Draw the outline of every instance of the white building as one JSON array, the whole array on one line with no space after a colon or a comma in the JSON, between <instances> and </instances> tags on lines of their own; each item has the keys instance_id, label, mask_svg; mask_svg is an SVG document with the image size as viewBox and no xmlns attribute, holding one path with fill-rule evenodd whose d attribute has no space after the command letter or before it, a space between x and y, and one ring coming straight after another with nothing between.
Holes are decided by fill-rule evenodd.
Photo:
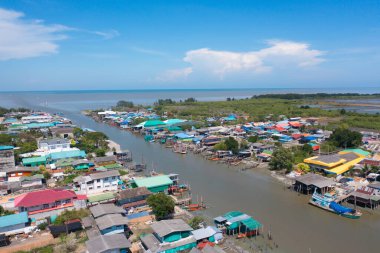
<instances>
[{"instance_id":1,"label":"white building","mask_svg":"<svg viewBox=\"0 0 380 253\"><path fill-rule=\"evenodd\" d=\"M120 179L120 175L119 171L115 170L110 171L94 173L86 176L80 176L74 179L75 186L79 194L84 194L89 195L103 192L108 191L118 191L118 184Z\"/></svg>"},{"instance_id":2,"label":"white building","mask_svg":"<svg viewBox=\"0 0 380 253\"><path fill-rule=\"evenodd\" d=\"M70 147L70 141L66 139L61 139L57 138L55 139L44 139L39 141L38 144L38 149L42 151L46 151L51 152L60 151L64 149L69 149Z\"/></svg>"},{"instance_id":3,"label":"white building","mask_svg":"<svg viewBox=\"0 0 380 253\"><path fill-rule=\"evenodd\" d=\"M21 118L21 122L24 124L33 123L47 123L52 121L52 117L51 115L47 115L43 114L45 115L36 115L26 116Z\"/></svg>"}]
</instances>

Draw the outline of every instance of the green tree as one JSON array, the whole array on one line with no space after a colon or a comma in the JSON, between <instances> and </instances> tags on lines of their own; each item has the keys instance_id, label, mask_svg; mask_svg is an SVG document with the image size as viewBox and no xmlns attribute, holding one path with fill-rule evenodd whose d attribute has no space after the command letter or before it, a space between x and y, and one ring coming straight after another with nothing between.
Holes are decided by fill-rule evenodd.
<instances>
[{"instance_id":1,"label":"green tree","mask_svg":"<svg viewBox=\"0 0 380 253\"><path fill-rule=\"evenodd\" d=\"M227 150L228 148L224 141L223 141L219 143L218 143L215 145L214 145L213 149L216 150Z\"/></svg>"},{"instance_id":2,"label":"green tree","mask_svg":"<svg viewBox=\"0 0 380 253\"><path fill-rule=\"evenodd\" d=\"M73 209L75 210L66 210L59 215L54 222L55 225L61 225L68 221L76 219L80 219L85 217L89 215L90 213L91 212L87 209L78 209L80 210Z\"/></svg>"},{"instance_id":3,"label":"green tree","mask_svg":"<svg viewBox=\"0 0 380 253\"><path fill-rule=\"evenodd\" d=\"M183 102L188 103L193 103L197 101L195 98L191 97L184 100L186 101Z\"/></svg>"},{"instance_id":4,"label":"green tree","mask_svg":"<svg viewBox=\"0 0 380 253\"><path fill-rule=\"evenodd\" d=\"M258 136L254 135L253 136L249 136L248 138L248 142L254 143L258 141Z\"/></svg>"},{"instance_id":5,"label":"green tree","mask_svg":"<svg viewBox=\"0 0 380 253\"><path fill-rule=\"evenodd\" d=\"M338 127L340 128L335 129L330 137L330 140L335 143L337 147L347 148L360 146L362 142L362 134L356 131L352 131L347 128L343 127Z\"/></svg>"},{"instance_id":6,"label":"green tree","mask_svg":"<svg viewBox=\"0 0 380 253\"><path fill-rule=\"evenodd\" d=\"M226 144L227 148L227 150L229 150L233 152L235 154L237 154L239 151L239 144L237 140L236 141L233 137L229 137L223 142Z\"/></svg>"},{"instance_id":7,"label":"green tree","mask_svg":"<svg viewBox=\"0 0 380 253\"><path fill-rule=\"evenodd\" d=\"M49 180L51 178L51 174L47 171L46 170L43 174L44 178L47 180Z\"/></svg>"},{"instance_id":8,"label":"green tree","mask_svg":"<svg viewBox=\"0 0 380 253\"><path fill-rule=\"evenodd\" d=\"M286 169L286 171L291 171L293 166L293 163L294 159L291 151L282 147L280 147L274 151L270 162L269 163L270 169L273 170L279 170Z\"/></svg>"},{"instance_id":9,"label":"green tree","mask_svg":"<svg viewBox=\"0 0 380 253\"><path fill-rule=\"evenodd\" d=\"M12 211L11 211L4 209L4 207L0 205L0 216L5 216L10 215L15 213Z\"/></svg>"},{"instance_id":10,"label":"green tree","mask_svg":"<svg viewBox=\"0 0 380 253\"><path fill-rule=\"evenodd\" d=\"M0 145L13 145L12 136L7 134L0 134Z\"/></svg>"},{"instance_id":11,"label":"green tree","mask_svg":"<svg viewBox=\"0 0 380 253\"><path fill-rule=\"evenodd\" d=\"M117 102L116 106L119 107L129 108L133 108L134 106L133 102L129 101L121 100Z\"/></svg>"},{"instance_id":12,"label":"green tree","mask_svg":"<svg viewBox=\"0 0 380 253\"><path fill-rule=\"evenodd\" d=\"M198 229L200 224L204 222L204 218L201 216L195 216L191 219L190 220L188 224L194 229Z\"/></svg>"},{"instance_id":13,"label":"green tree","mask_svg":"<svg viewBox=\"0 0 380 253\"><path fill-rule=\"evenodd\" d=\"M297 169L303 172L304 173L306 173L310 172L310 166L307 164L303 163L299 163L298 165L297 163Z\"/></svg>"},{"instance_id":14,"label":"green tree","mask_svg":"<svg viewBox=\"0 0 380 253\"><path fill-rule=\"evenodd\" d=\"M302 150L304 153L309 155L313 153L313 147L312 149L311 145L307 144L305 144L302 146Z\"/></svg>"},{"instance_id":15,"label":"green tree","mask_svg":"<svg viewBox=\"0 0 380 253\"><path fill-rule=\"evenodd\" d=\"M159 193L151 195L147 198L147 202L148 204L152 209L152 210L155 215L157 220L159 220L163 219L167 217L171 214L175 212L174 211L175 204L172 198L164 193Z\"/></svg>"}]
</instances>

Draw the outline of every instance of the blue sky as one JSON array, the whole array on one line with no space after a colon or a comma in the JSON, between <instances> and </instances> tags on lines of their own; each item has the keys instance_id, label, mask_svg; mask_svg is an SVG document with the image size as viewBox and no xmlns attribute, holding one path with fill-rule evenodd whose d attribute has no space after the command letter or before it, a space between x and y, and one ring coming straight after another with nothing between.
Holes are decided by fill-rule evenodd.
<instances>
[{"instance_id":1,"label":"blue sky","mask_svg":"<svg viewBox=\"0 0 380 253\"><path fill-rule=\"evenodd\" d=\"M273 1L269 0L255 1L184 1L163 1L59 0L1 0L0 6L0 90L47 90L80 89L220 88L353 87L380 87L380 1L329 1L325 0L311 1Z\"/></svg>"}]
</instances>

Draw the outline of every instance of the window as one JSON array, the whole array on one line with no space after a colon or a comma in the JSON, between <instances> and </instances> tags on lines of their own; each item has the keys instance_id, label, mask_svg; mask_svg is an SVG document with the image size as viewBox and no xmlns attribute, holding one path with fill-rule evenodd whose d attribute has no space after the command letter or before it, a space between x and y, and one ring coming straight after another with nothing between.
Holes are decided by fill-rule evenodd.
<instances>
[{"instance_id":1,"label":"window","mask_svg":"<svg viewBox=\"0 0 380 253\"><path fill-rule=\"evenodd\" d=\"M97 182L100 182L102 180L98 179L97 178Z\"/></svg>"}]
</instances>

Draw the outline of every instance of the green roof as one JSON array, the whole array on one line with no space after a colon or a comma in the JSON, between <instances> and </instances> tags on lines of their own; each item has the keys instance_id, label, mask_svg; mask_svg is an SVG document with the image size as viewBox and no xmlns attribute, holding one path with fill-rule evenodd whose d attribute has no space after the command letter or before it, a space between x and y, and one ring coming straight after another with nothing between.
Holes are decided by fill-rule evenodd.
<instances>
[{"instance_id":1,"label":"green roof","mask_svg":"<svg viewBox=\"0 0 380 253\"><path fill-rule=\"evenodd\" d=\"M39 163L43 162L41 163L46 163L46 157L44 156L40 156L36 157L24 158L23 157L22 162L24 165L27 164Z\"/></svg>"},{"instance_id":2,"label":"green roof","mask_svg":"<svg viewBox=\"0 0 380 253\"><path fill-rule=\"evenodd\" d=\"M76 160L72 158L67 158L69 159L60 159L55 163L56 167L61 167L72 166L72 163Z\"/></svg>"},{"instance_id":3,"label":"green roof","mask_svg":"<svg viewBox=\"0 0 380 253\"><path fill-rule=\"evenodd\" d=\"M107 169L119 169L123 167L123 166L117 163L112 163L114 164L103 165L102 167L106 168Z\"/></svg>"},{"instance_id":4,"label":"green roof","mask_svg":"<svg viewBox=\"0 0 380 253\"><path fill-rule=\"evenodd\" d=\"M148 178L135 179L134 182L138 187L144 187L149 188L161 186L165 185L169 185L173 184L173 181L166 175L158 175L160 176L146 177Z\"/></svg>"},{"instance_id":5,"label":"green roof","mask_svg":"<svg viewBox=\"0 0 380 253\"><path fill-rule=\"evenodd\" d=\"M229 212L223 215L224 218L229 219L243 215L245 214L239 211L232 211L230 212Z\"/></svg>"},{"instance_id":6,"label":"green roof","mask_svg":"<svg viewBox=\"0 0 380 253\"><path fill-rule=\"evenodd\" d=\"M69 150L71 151L67 151L55 152L50 154L50 158L53 160L64 159L76 157L82 157L82 158L86 157L86 155L85 151L79 150Z\"/></svg>"},{"instance_id":7,"label":"green roof","mask_svg":"<svg viewBox=\"0 0 380 253\"><path fill-rule=\"evenodd\" d=\"M11 226L28 222L28 216L27 212L20 212L22 213L8 215L0 217L0 228L3 227Z\"/></svg>"},{"instance_id":8,"label":"green roof","mask_svg":"<svg viewBox=\"0 0 380 253\"><path fill-rule=\"evenodd\" d=\"M105 166L101 166L94 169L97 171L107 171L107 168L103 167Z\"/></svg>"},{"instance_id":9,"label":"green roof","mask_svg":"<svg viewBox=\"0 0 380 253\"><path fill-rule=\"evenodd\" d=\"M106 192L108 193L105 193L97 195L92 196L88 196L88 201L91 203L95 202L99 202L109 200L115 198L115 197L114 193L110 192Z\"/></svg>"},{"instance_id":10,"label":"green roof","mask_svg":"<svg viewBox=\"0 0 380 253\"><path fill-rule=\"evenodd\" d=\"M269 150L264 150L263 153L270 155L274 154L273 153L273 151Z\"/></svg>"},{"instance_id":11,"label":"green roof","mask_svg":"<svg viewBox=\"0 0 380 253\"><path fill-rule=\"evenodd\" d=\"M241 221L242 224L246 226L249 230L255 230L261 227L262 226L260 222L257 221L252 218L251 218Z\"/></svg>"},{"instance_id":12,"label":"green roof","mask_svg":"<svg viewBox=\"0 0 380 253\"><path fill-rule=\"evenodd\" d=\"M166 123L162 121L158 120L149 120L141 124L145 127L153 127L162 126L166 125Z\"/></svg>"},{"instance_id":13,"label":"green roof","mask_svg":"<svg viewBox=\"0 0 380 253\"><path fill-rule=\"evenodd\" d=\"M370 152L366 151L362 149L356 148L357 149L353 148L348 148L350 149L346 149L341 152L351 152L356 153L360 155L366 156L370 155Z\"/></svg>"}]
</instances>

